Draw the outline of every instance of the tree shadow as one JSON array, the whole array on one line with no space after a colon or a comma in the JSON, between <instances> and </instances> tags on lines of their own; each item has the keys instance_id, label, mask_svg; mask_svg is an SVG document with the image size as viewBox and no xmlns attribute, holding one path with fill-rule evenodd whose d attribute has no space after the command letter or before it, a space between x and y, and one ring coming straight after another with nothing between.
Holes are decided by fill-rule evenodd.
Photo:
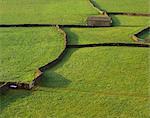
<instances>
[{"instance_id":1,"label":"tree shadow","mask_svg":"<svg viewBox=\"0 0 150 118\"><path fill-rule=\"evenodd\" d=\"M31 95L31 91L25 90L9 90L4 94L0 95L0 112L1 112L12 103L20 99L22 99L26 97Z\"/></svg>"}]
</instances>

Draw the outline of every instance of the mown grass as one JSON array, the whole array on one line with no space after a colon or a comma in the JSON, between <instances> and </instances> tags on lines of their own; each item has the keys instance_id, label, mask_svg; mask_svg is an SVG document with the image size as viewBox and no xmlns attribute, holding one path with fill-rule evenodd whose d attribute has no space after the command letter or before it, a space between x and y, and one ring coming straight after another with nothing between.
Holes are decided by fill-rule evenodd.
<instances>
[{"instance_id":1,"label":"mown grass","mask_svg":"<svg viewBox=\"0 0 150 118\"><path fill-rule=\"evenodd\" d=\"M17 0L0 0L0 24L49 24L47 23L54 24L86 24L86 20L88 16L92 15L96 15L99 13L94 9L93 9L88 0L78 0L80 1L72 0L48 0L35 0L37 1L31 0L21 0L23 1Z\"/></svg>"},{"instance_id":2,"label":"mown grass","mask_svg":"<svg viewBox=\"0 0 150 118\"><path fill-rule=\"evenodd\" d=\"M108 0L110 1L102 0L95 0L95 3L97 3L98 7L103 10L109 12L129 12L133 13L131 12L136 13L150 13L149 8L150 1L148 0L122 0L124 1L116 0Z\"/></svg>"},{"instance_id":3,"label":"mown grass","mask_svg":"<svg viewBox=\"0 0 150 118\"><path fill-rule=\"evenodd\" d=\"M2 97L1 105L4 109L1 111L1 118L16 118L20 117L27 118L31 117L34 118L53 117L58 118L86 118L94 118L92 117L97 118L101 117L102 118L109 117L111 118L121 116L119 117L126 118L130 117L137 118L148 118L149 111L148 110L148 98L144 98L125 96L112 96L102 95L98 93L93 92L71 91L66 91L62 90L58 91L37 91L33 92L25 91L12 91L11 89L5 97Z\"/></svg>"},{"instance_id":4,"label":"mown grass","mask_svg":"<svg viewBox=\"0 0 150 118\"><path fill-rule=\"evenodd\" d=\"M13 114L13 117L36 117L40 118L47 117L78 117L82 118L87 117L103 118L108 117L121 117L148 118L149 114L149 108L148 110L149 100L149 96L148 92L149 88L149 64L148 66L149 59L148 55L149 53L149 49L141 48L124 48L99 47L95 48L73 49L69 50L65 58L57 65L53 68L47 71L44 76L42 81L39 86L31 92L21 91L11 91L1 97L1 104L2 108L1 113L1 117L11 117Z\"/></svg>"},{"instance_id":5,"label":"mown grass","mask_svg":"<svg viewBox=\"0 0 150 118\"><path fill-rule=\"evenodd\" d=\"M138 30L142 28L140 27L112 27L108 28L66 28L65 31L67 33L68 39L69 44L90 44L107 43L130 43L128 42L132 43L133 41L131 37L131 35L132 35Z\"/></svg>"},{"instance_id":6,"label":"mown grass","mask_svg":"<svg viewBox=\"0 0 150 118\"><path fill-rule=\"evenodd\" d=\"M29 82L34 79L36 70L40 67L45 65L53 60L57 58L64 48L64 38L63 34L61 34L57 28L53 27L47 27L43 28L0 28L0 37L1 51L0 49L1 54L0 58L1 62L0 72L1 70L0 81L3 82Z\"/></svg>"},{"instance_id":7,"label":"mown grass","mask_svg":"<svg viewBox=\"0 0 150 118\"><path fill-rule=\"evenodd\" d=\"M145 16L134 16L120 15L111 15L113 22L113 24L111 25L116 26L121 26L136 27L142 27L149 26L149 22L150 18Z\"/></svg>"}]
</instances>

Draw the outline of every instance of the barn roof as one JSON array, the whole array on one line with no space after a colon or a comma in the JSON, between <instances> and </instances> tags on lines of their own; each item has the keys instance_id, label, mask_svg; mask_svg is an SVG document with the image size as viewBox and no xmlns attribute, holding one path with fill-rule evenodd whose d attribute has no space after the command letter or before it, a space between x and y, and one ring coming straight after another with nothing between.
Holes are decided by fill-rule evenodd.
<instances>
[{"instance_id":1,"label":"barn roof","mask_svg":"<svg viewBox=\"0 0 150 118\"><path fill-rule=\"evenodd\" d=\"M89 19L87 20L98 21L109 21L110 23L111 19L111 18L107 16L91 16L87 18Z\"/></svg>"}]
</instances>

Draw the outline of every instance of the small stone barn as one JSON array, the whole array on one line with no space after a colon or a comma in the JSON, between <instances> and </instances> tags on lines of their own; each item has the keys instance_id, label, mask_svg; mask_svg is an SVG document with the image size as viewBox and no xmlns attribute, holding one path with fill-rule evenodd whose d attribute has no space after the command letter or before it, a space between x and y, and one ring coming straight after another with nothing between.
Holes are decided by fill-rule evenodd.
<instances>
[{"instance_id":1,"label":"small stone barn","mask_svg":"<svg viewBox=\"0 0 150 118\"><path fill-rule=\"evenodd\" d=\"M106 27L111 26L112 22L112 20L109 16L103 15L101 16L91 16L87 18L87 25L90 26L99 26Z\"/></svg>"}]
</instances>

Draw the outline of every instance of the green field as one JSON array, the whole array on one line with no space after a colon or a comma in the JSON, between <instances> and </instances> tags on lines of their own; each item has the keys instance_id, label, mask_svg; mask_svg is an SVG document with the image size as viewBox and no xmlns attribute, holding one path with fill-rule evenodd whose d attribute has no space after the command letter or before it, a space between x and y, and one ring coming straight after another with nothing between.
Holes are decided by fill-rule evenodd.
<instances>
[{"instance_id":1,"label":"green field","mask_svg":"<svg viewBox=\"0 0 150 118\"><path fill-rule=\"evenodd\" d=\"M54 27L47 27L45 28L0 28L0 33L1 53L0 59L1 61L1 66L0 70L1 70L0 78L0 82L29 82L34 79L36 70L40 67L45 65L58 57L61 52L63 51L65 43L63 34L56 28Z\"/></svg>"},{"instance_id":2,"label":"green field","mask_svg":"<svg viewBox=\"0 0 150 118\"><path fill-rule=\"evenodd\" d=\"M94 0L82 0L0 0L0 73L0 85L4 83L10 87L9 82L14 82L23 84L33 82L31 81L37 77L37 72L39 68L44 66L60 57L54 65L43 72L40 82L35 85L31 90L19 89L17 88L6 91L0 87L0 118L150 118L150 92L150 48L143 47L149 44L150 37L149 32L145 32L145 34L137 38L142 38L138 41L133 40L133 36L149 25L150 17L142 16L116 15L109 15L112 19L112 27L87 27L87 18L90 16L100 16L105 14L99 14L99 11L114 12L146 13L150 13L149 9L150 1L148 0ZM93 44L101 44L104 43L122 43L135 44L133 45L128 45L123 47L114 45L114 46L98 46ZM85 47L81 48L82 44L92 44L96 47ZM46 24L52 24L59 25L61 26L49 27ZM80 45L79 48L74 48L70 45ZM103 17L101 23L105 24L104 20L108 20ZM60 27L67 33L66 34L58 27ZM78 25L84 25L84 27L78 27ZM37 27L37 23L42 25ZM65 52L63 56L59 55ZM142 47L135 47L139 45ZM98 9L94 8L95 5ZM67 43L65 38L67 38Z\"/></svg>"},{"instance_id":3,"label":"green field","mask_svg":"<svg viewBox=\"0 0 150 118\"><path fill-rule=\"evenodd\" d=\"M128 42L132 43L133 41L131 37L131 35L132 35L140 29L142 28L140 27L113 27L109 28L66 28L65 31L67 33L68 37L69 41L68 39L69 44L90 44L107 43L130 43Z\"/></svg>"},{"instance_id":4,"label":"green field","mask_svg":"<svg viewBox=\"0 0 150 118\"><path fill-rule=\"evenodd\" d=\"M138 16L134 16L120 15L111 15L113 22L113 26L120 26L135 27L142 27L149 26L150 17Z\"/></svg>"},{"instance_id":5,"label":"green field","mask_svg":"<svg viewBox=\"0 0 150 118\"><path fill-rule=\"evenodd\" d=\"M0 24L86 24L86 20L88 16L93 15L97 15L98 13L90 4L88 0L79 0L77 3L76 0L52 0L28 0L0 0Z\"/></svg>"},{"instance_id":6,"label":"green field","mask_svg":"<svg viewBox=\"0 0 150 118\"><path fill-rule=\"evenodd\" d=\"M98 7L102 10L109 12L124 12L139 13L150 13L149 9L150 1L148 0L121 0L123 1L119 0L108 0L110 1L104 0L95 0L95 5L96 3Z\"/></svg>"},{"instance_id":7,"label":"green field","mask_svg":"<svg viewBox=\"0 0 150 118\"><path fill-rule=\"evenodd\" d=\"M149 97L150 97L148 93L149 89L149 65L147 64L149 61L148 55L150 50L143 48L129 48L127 47L123 48L115 47L117 48L107 47L99 47L95 48L71 49L60 63L53 68L49 70L45 73L42 81L38 87L31 91L9 91L6 95L1 97L1 103L2 109L1 116L2 118L9 117L35 117L41 118L45 117L72 118L76 117L83 118L100 118L98 117L104 118L108 117L112 118L116 117L129 118L127 117L140 118L148 118L149 114Z\"/></svg>"}]
</instances>

